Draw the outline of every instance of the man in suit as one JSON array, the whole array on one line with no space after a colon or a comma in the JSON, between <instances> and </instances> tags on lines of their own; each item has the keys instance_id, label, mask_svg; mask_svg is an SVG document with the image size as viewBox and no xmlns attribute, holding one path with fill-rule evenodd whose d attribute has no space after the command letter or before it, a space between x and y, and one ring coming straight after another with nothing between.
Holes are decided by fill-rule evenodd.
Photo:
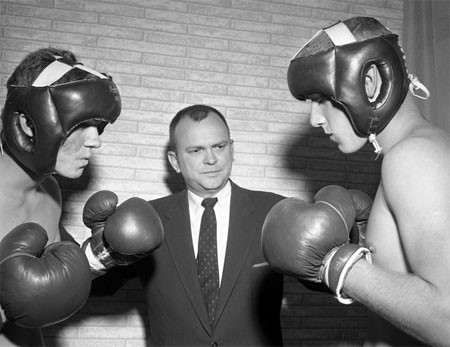
<instances>
[{"instance_id":1,"label":"man in suit","mask_svg":"<svg viewBox=\"0 0 450 347\"><path fill-rule=\"evenodd\" d=\"M272 206L284 197L266 192L248 190L240 187L230 180L234 150L229 128L224 117L218 110L206 105L193 105L178 112L170 124L170 147L168 159L175 171L183 176L186 186L185 190L150 202L162 219L165 231L165 242L150 257L138 262L134 266L143 284L148 306L149 324L148 345L157 346L282 346L282 339L280 320L280 312L283 289L283 277L271 270L264 258L261 249L261 229L266 215ZM212 197L219 198L214 208L217 230L217 262L218 278L208 283L218 282L220 289L213 304L205 302L202 286L202 277L199 273L202 248L199 244L201 219L205 209L201 204L203 199Z\"/></svg>"}]
</instances>

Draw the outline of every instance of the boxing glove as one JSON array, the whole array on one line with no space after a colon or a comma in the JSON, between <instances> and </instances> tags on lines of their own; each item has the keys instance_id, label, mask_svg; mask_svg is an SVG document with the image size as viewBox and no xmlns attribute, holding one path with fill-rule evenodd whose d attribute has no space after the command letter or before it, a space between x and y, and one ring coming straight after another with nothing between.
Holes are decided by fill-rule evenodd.
<instances>
[{"instance_id":1,"label":"boxing glove","mask_svg":"<svg viewBox=\"0 0 450 347\"><path fill-rule=\"evenodd\" d=\"M351 298L345 298L341 292L346 275L354 263L364 256L370 261L370 253L367 249L358 245L349 243L349 234L356 217L359 213L350 193L344 188L337 186L328 186L321 189L313 198L313 204L308 204L302 200L293 198L287 198L274 205L266 217L262 230L262 251L269 264L277 271L300 279L318 283L324 283L336 296L339 301L346 304L353 302Z\"/></svg>"},{"instance_id":2,"label":"boxing glove","mask_svg":"<svg viewBox=\"0 0 450 347\"><path fill-rule=\"evenodd\" d=\"M368 220L373 203L373 202L369 195L359 190L353 189L349 189L348 191L355 205L356 211L355 222L351 230L350 235L350 243L357 243L362 246L366 245L365 244L365 237Z\"/></svg>"},{"instance_id":3,"label":"boxing glove","mask_svg":"<svg viewBox=\"0 0 450 347\"><path fill-rule=\"evenodd\" d=\"M92 274L96 276L101 275L114 266L123 266L128 265L149 254L161 245L164 237L163 225L156 211L148 202L140 198L134 197L127 200L117 207L118 199L116 194L110 191L103 190L92 195L85 204L83 212L83 223L92 230L92 236L84 242L82 247L85 251L90 262Z\"/></svg>"},{"instance_id":4,"label":"boxing glove","mask_svg":"<svg viewBox=\"0 0 450 347\"><path fill-rule=\"evenodd\" d=\"M0 293L0 304L7 319L16 325L28 328L39 328L54 324L64 320L71 316L83 306L89 296L91 285L91 275L88 261L84 253L78 245L69 241L56 242L46 246L48 239L47 232L37 223L25 223L16 227L5 236L0 243L0 276L1 280Z\"/></svg>"}]
</instances>

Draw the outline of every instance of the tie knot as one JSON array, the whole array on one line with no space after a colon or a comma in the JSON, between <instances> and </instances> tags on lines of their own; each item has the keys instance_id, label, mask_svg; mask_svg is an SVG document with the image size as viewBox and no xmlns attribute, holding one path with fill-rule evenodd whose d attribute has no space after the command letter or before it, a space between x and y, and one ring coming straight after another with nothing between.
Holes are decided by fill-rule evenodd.
<instances>
[{"instance_id":1,"label":"tie knot","mask_svg":"<svg viewBox=\"0 0 450 347\"><path fill-rule=\"evenodd\" d=\"M202 201L201 205L206 208L209 207L213 208L215 204L216 204L218 200L216 196L215 198L207 198Z\"/></svg>"}]
</instances>

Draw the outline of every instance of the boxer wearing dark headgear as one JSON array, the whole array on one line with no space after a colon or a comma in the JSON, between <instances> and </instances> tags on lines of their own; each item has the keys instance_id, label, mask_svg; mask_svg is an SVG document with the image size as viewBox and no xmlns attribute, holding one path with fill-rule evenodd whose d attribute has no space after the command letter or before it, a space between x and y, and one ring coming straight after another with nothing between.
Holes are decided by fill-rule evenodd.
<instances>
[{"instance_id":1,"label":"boxer wearing dark headgear","mask_svg":"<svg viewBox=\"0 0 450 347\"><path fill-rule=\"evenodd\" d=\"M142 199L133 197L119 205L118 197L111 191L98 191L87 201L83 213L83 221L93 232L81 248L60 225L61 209L61 191L52 173L69 178L78 178L88 164L94 149L100 146L100 135L108 123L113 123L120 114L121 104L119 92L111 77L80 64L70 52L54 49L44 49L29 54L16 69L8 81L8 92L2 115L2 154L0 161L2 176L0 183L0 236L0 274L1 280L0 295L1 315L0 338L0 346L40 346L44 344L38 329L67 319L83 306L89 294L92 278L104 274L110 268L129 264L149 254L162 243L163 231L161 221L152 206ZM61 241L63 236L69 240Z\"/></svg>"},{"instance_id":2,"label":"boxer wearing dark headgear","mask_svg":"<svg viewBox=\"0 0 450 347\"><path fill-rule=\"evenodd\" d=\"M320 282L328 286L340 302L347 304L357 300L369 309L369 316L366 346L390 346L447 345L450 340L450 240L450 138L448 134L434 126L422 116L414 102L412 95L427 98L428 91L415 76L408 73L403 52L398 43L398 37L374 18L354 17L335 24L322 30L300 49L291 62L288 71L288 85L293 96L302 101L311 100L310 124L323 130L343 153L352 153L362 148L368 141L373 144L378 155L382 155L381 180L370 213L364 239L357 244L350 244L348 222L354 219L354 202L348 192L334 187L320 190L316 195L314 204L309 205L294 199L288 199L274 207L268 216L263 228L263 250L268 262L278 270L308 281Z\"/></svg>"},{"instance_id":3,"label":"boxer wearing dark headgear","mask_svg":"<svg viewBox=\"0 0 450 347\"><path fill-rule=\"evenodd\" d=\"M409 89L414 93L418 89L422 89L425 93L429 93L427 89L419 82L415 76L407 72L404 54L398 43L398 36L391 33L386 29L383 34L358 41L347 26L341 21L321 31L302 47L292 60L288 70L288 85L293 96L300 100L313 99L319 95L331 100L344 110L349 119L356 134L361 137L367 137L373 143L377 154L382 152L376 141L376 135L383 130L395 114L403 102ZM369 70L377 67L377 75L381 80L376 97L371 97L364 86ZM333 43L329 49L317 51L311 51L310 47L318 42L320 35L326 36Z\"/></svg>"},{"instance_id":4,"label":"boxer wearing dark headgear","mask_svg":"<svg viewBox=\"0 0 450 347\"><path fill-rule=\"evenodd\" d=\"M94 149L100 146L99 134L107 123L113 123L120 114L121 108L119 92L111 78L80 64L71 52L58 49L48 48L30 53L16 68L7 83L8 92L2 114L2 152L0 158L0 238L0 289L1 311L0 346L43 346L40 328L59 322L69 317L82 307L89 295L92 275L88 260L80 246L70 240L65 240L65 234L60 225L62 203L60 188L52 173L71 178L78 178L88 164Z\"/></svg>"}]
</instances>

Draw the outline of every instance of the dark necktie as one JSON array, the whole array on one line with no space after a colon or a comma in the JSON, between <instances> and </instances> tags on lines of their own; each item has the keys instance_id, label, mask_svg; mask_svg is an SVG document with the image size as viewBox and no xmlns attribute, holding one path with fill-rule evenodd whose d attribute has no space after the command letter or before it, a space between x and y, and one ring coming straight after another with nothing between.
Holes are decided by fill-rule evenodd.
<instances>
[{"instance_id":1,"label":"dark necktie","mask_svg":"<svg viewBox=\"0 0 450 347\"><path fill-rule=\"evenodd\" d=\"M202 216L199 239L197 260L198 264L198 273L200 284L208 313L210 325L214 326L215 309L218 301L219 293L219 278L217 258L217 240L216 242L217 225L215 213L213 208L217 201L217 198L207 198L202 201L202 205L205 209Z\"/></svg>"}]
</instances>

